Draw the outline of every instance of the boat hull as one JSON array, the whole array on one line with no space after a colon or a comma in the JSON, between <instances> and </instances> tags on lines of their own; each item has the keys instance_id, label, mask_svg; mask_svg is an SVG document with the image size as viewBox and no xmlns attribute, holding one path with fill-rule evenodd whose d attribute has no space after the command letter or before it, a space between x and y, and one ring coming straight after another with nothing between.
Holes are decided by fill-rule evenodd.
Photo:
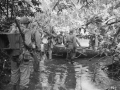
<instances>
[{"instance_id":1,"label":"boat hull","mask_svg":"<svg viewBox=\"0 0 120 90\"><path fill-rule=\"evenodd\" d=\"M98 51L92 50L91 50L88 48L82 48L78 47L76 51L76 56L78 56L78 58L81 57L92 57L96 55L100 56ZM63 46L57 45L55 46L54 46L53 50L53 54L54 56L58 56L59 58L59 56L66 57L67 53L67 51L65 47Z\"/></svg>"}]
</instances>

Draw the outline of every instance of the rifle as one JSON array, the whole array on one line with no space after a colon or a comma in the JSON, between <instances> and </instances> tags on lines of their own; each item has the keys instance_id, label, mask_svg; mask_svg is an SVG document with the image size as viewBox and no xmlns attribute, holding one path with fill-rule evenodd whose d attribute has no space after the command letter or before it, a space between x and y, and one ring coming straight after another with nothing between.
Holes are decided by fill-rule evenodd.
<instances>
[{"instance_id":1,"label":"rifle","mask_svg":"<svg viewBox=\"0 0 120 90\"><path fill-rule=\"evenodd\" d=\"M29 50L30 48L25 44L25 40L24 35L22 31L18 22L19 21L15 19L16 26L18 27L20 34L22 38L23 43L25 47L25 48Z\"/></svg>"}]
</instances>

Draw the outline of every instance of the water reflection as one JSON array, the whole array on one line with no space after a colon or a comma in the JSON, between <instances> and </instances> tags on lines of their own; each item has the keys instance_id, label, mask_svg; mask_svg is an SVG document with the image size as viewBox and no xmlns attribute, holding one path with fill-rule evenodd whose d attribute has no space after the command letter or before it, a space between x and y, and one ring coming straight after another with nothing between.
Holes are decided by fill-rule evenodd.
<instances>
[{"instance_id":1,"label":"water reflection","mask_svg":"<svg viewBox=\"0 0 120 90\"><path fill-rule=\"evenodd\" d=\"M57 68L55 74L54 80L55 82L53 86L53 90L62 90L60 89L64 90L67 90L65 84L66 79L67 75L67 67L66 66L62 66L64 67Z\"/></svg>"},{"instance_id":2,"label":"water reflection","mask_svg":"<svg viewBox=\"0 0 120 90\"><path fill-rule=\"evenodd\" d=\"M92 79L91 73L88 68L89 67L83 66L82 65L78 63L74 63L74 65L70 64L68 65L67 63L63 64L58 64L56 65L54 60L52 64L46 64L46 59L44 58L40 61L39 70L40 70L39 73L39 82L36 86L36 89L34 90L100 90L100 89L96 87L96 85L92 82L91 78Z\"/></svg>"},{"instance_id":3,"label":"water reflection","mask_svg":"<svg viewBox=\"0 0 120 90\"><path fill-rule=\"evenodd\" d=\"M81 69L81 65L77 65L73 66L75 67L75 73L76 71L75 75L76 81L76 85L75 90L82 90L81 83L81 72L82 74Z\"/></svg>"},{"instance_id":4,"label":"water reflection","mask_svg":"<svg viewBox=\"0 0 120 90\"><path fill-rule=\"evenodd\" d=\"M61 65L56 65L52 64L52 66L50 65L46 65L46 60L48 59L44 58L47 56L44 56L40 62L39 67L39 78L38 76L39 80L39 81L37 85L36 84L36 89L34 90L67 90L65 85L67 74L67 66L63 64Z\"/></svg>"},{"instance_id":5,"label":"water reflection","mask_svg":"<svg viewBox=\"0 0 120 90\"><path fill-rule=\"evenodd\" d=\"M39 67L39 78L38 76L39 81L37 85L36 86L36 90L50 90L50 86L48 82L49 80L48 79L49 75L49 71L47 70L47 66L45 64L46 56L43 56L40 62Z\"/></svg>"},{"instance_id":6,"label":"water reflection","mask_svg":"<svg viewBox=\"0 0 120 90\"><path fill-rule=\"evenodd\" d=\"M75 75L76 79L76 86L75 90L102 90L98 88L92 80L92 75L88 68L89 67L84 67L81 65L75 65L74 68L75 66L75 71L76 71Z\"/></svg>"}]
</instances>

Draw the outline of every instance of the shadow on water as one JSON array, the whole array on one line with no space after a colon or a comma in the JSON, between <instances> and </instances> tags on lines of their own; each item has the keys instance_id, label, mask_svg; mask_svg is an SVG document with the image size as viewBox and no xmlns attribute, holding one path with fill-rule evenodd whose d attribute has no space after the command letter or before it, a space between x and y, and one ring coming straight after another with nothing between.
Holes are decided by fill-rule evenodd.
<instances>
[{"instance_id":1,"label":"shadow on water","mask_svg":"<svg viewBox=\"0 0 120 90\"><path fill-rule=\"evenodd\" d=\"M69 89L71 88L75 88L75 73L73 65L67 63L65 62L67 61L63 60L58 61L58 58L56 61L56 59L52 61L47 61L47 62L43 59L40 63L40 68L39 75L38 79L39 77L39 81L35 88L35 90L68 90L69 87Z\"/></svg>"},{"instance_id":2,"label":"shadow on water","mask_svg":"<svg viewBox=\"0 0 120 90\"><path fill-rule=\"evenodd\" d=\"M32 76L31 81L29 86L29 90L71 90L69 89L74 90L75 86L76 88L76 83L75 72L74 65L70 64L66 61L62 59L56 59L51 61L47 60L44 57L40 62L39 68L39 72L35 73L32 73Z\"/></svg>"}]
</instances>

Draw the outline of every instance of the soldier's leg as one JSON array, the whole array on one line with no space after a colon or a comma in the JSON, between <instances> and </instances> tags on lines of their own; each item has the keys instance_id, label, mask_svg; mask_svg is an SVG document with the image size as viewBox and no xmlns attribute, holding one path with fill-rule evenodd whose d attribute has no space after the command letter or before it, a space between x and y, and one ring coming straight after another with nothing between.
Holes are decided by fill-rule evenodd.
<instances>
[{"instance_id":1,"label":"soldier's leg","mask_svg":"<svg viewBox=\"0 0 120 90\"><path fill-rule=\"evenodd\" d=\"M67 54L67 60L70 64L71 62L72 57L71 53L71 49L68 49Z\"/></svg>"},{"instance_id":2,"label":"soldier's leg","mask_svg":"<svg viewBox=\"0 0 120 90\"><path fill-rule=\"evenodd\" d=\"M68 45L67 48L67 61L69 61L70 63L71 55L71 45Z\"/></svg>"},{"instance_id":3,"label":"soldier's leg","mask_svg":"<svg viewBox=\"0 0 120 90\"><path fill-rule=\"evenodd\" d=\"M42 53L40 52L36 52L36 54L37 58L35 62L34 60L34 64L33 64L35 68L34 69L35 72L39 71L39 65L42 57Z\"/></svg>"},{"instance_id":4,"label":"soldier's leg","mask_svg":"<svg viewBox=\"0 0 120 90\"><path fill-rule=\"evenodd\" d=\"M66 60L68 60L68 48L66 46Z\"/></svg>"},{"instance_id":5,"label":"soldier's leg","mask_svg":"<svg viewBox=\"0 0 120 90\"><path fill-rule=\"evenodd\" d=\"M72 50L71 51L71 65L72 63L73 65L74 61L76 54L74 49Z\"/></svg>"},{"instance_id":6,"label":"soldier's leg","mask_svg":"<svg viewBox=\"0 0 120 90\"><path fill-rule=\"evenodd\" d=\"M11 60L11 83L9 84L12 84L14 89L15 90L16 90L16 86L18 85L20 76L20 71L19 66L17 62L17 59L19 59L18 56L16 57L12 57Z\"/></svg>"},{"instance_id":7,"label":"soldier's leg","mask_svg":"<svg viewBox=\"0 0 120 90\"><path fill-rule=\"evenodd\" d=\"M70 61L72 65L73 63L74 58L75 60L75 49L74 45L70 45L70 50L71 48L70 53Z\"/></svg>"},{"instance_id":8,"label":"soldier's leg","mask_svg":"<svg viewBox=\"0 0 120 90\"><path fill-rule=\"evenodd\" d=\"M20 66L20 74L21 72L20 77L20 88L28 88L28 86L26 85L28 85L30 80L29 80L31 72L30 65L30 61L25 61L27 62L23 61Z\"/></svg>"},{"instance_id":9,"label":"soldier's leg","mask_svg":"<svg viewBox=\"0 0 120 90\"><path fill-rule=\"evenodd\" d=\"M41 59L42 61L43 57L46 53L46 51L45 51L47 47L45 47L45 44L41 44Z\"/></svg>"},{"instance_id":10,"label":"soldier's leg","mask_svg":"<svg viewBox=\"0 0 120 90\"><path fill-rule=\"evenodd\" d=\"M49 58L51 61L52 57L52 49L50 47L48 53L49 51Z\"/></svg>"},{"instance_id":11,"label":"soldier's leg","mask_svg":"<svg viewBox=\"0 0 120 90\"><path fill-rule=\"evenodd\" d=\"M68 60L68 52L67 50L66 60Z\"/></svg>"},{"instance_id":12,"label":"soldier's leg","mask_svg":"<svg viewBox=\"0 0 120 90\"><path fill-rule=\"evenodd\" d=\"M76 48L73 48L72 53L72 59L75 59L76 53Z\"/></svg>"}]
</instances>

